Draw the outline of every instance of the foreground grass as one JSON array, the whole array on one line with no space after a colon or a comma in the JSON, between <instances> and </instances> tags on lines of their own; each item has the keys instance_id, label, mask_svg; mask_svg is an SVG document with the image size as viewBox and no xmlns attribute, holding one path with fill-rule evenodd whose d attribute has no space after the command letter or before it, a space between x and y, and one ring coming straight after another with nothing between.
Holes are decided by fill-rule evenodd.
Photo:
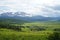
<instances>
[{"instance_id":1,"label":"foreground grass","mask_svg":"<svg viewBox=\"0 0 60 40\"><path fill-rule=\"evenodd\" d=\"M9 29L0 29L0 40L49 40L47 38L49 34L50 34L54 33L50 31L44 31L36 32L38 31L34 32L35 31L27 32L19 32Z\"/></svg>"}]
</instances>

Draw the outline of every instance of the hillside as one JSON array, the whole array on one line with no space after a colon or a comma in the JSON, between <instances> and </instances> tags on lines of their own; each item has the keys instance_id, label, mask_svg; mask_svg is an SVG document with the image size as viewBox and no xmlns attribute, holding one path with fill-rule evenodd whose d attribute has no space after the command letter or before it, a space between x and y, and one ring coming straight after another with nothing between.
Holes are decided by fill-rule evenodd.
<instances>
[{"instance_id":1,"label":"hillside","mask_svg":"<svg viewBox=\"0 0 60 40\"><path fill-rule=\"evenodd\" d=\"M10 24L20 24L28 22L23 20L12 18L0 18L0 23L4 23L7 24L5 23Z\"/></svg>"}]
</instances>

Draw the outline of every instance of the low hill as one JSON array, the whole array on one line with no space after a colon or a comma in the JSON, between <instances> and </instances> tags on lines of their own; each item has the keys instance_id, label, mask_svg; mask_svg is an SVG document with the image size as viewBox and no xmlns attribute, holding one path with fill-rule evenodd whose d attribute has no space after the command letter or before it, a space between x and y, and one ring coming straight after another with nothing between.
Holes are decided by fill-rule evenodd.
<instances>
[{"instance_id":1,"label":"low hill","mask_svg":"<svg viewBox=\"0 0 60 40\"><path fill-rule=\"evenodd\" d=\"M1 18L0 16L0 23L4 23L7 24L5 23L10 24L22 24L28 22L23 20L12 18Z\"/></svg>"}]
</instances>

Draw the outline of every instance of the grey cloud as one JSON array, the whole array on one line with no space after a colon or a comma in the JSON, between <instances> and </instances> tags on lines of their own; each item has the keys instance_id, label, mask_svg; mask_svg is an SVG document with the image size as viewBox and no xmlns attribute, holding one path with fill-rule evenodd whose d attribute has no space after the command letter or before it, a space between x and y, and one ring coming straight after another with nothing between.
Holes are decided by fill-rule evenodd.
<instances>
[{"instance_id":1,"label":"grey cloud","mask_svg":"<svg viewBox=\"0 0 60 40\"><path fill-rule=\"evenodd\" d=\"M56 5L54 6L47 6L45 7L50 8L54 10L60 11L60 5Z\"/></svg>"},{"instance_id":2,"label":"grey cloud","mask_svg":"<svg viewBox=\"0 0 60 40\"><path fill-rule=\"evenodd\" d=\"M55 10L59 10L60 12L60 5L56 5L55 7L51 7Z\"/></svg>"},{"instance_id":3,"label":"grey cloud","mask_svg":"<svg viewBox=\"0 0 60 40\"><path fill-rule=\"evenodd\" d=\"M47 15L51 17L59 17L60 15L60 11L59 13L60 9L60 5L57 5L53 6L44 6L46 7L42 8L42 12L43 12Z\"/></svg>"}]
</instances>

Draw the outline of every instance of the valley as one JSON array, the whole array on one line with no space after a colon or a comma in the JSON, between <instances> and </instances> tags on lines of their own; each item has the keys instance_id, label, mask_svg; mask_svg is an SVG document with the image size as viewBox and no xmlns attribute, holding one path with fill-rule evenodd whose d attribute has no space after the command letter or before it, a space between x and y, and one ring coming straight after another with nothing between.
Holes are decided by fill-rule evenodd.
<instances>
[{"instance_id":1,"label":"valley","mask_svg":"<svg viewBox=\"0 0 60 40\"><path fill-rule=\"evenodd\" d=\"M58 19L56 17L51 18L51 17L49 18L49 17L42 17L42 16L33 16L33 17L26 17L26 16L25 17L19 16L17 15L17 16L13 16L11 17L11 15L9 15L9 12L8 15L5 15L6 14L0 16L0 40L54 40L55 38L56 40L58 39L58 40L60 40L60 18L58 17ZM21 15L21 14L20 15ZM8 15L9 15L9 16Z\"/></svg>"}]
</instances>

